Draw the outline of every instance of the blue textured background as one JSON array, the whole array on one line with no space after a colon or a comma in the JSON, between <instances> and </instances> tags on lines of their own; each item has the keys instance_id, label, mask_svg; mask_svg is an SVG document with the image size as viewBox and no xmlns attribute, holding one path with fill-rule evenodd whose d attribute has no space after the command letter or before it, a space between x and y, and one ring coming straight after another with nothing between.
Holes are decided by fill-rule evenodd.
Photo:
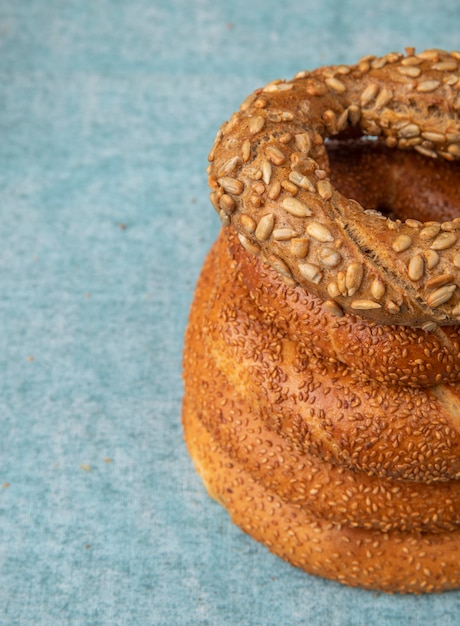
<instances>
[{"instance_id":1,"label":"blue textured background","mask_svg":"<svg viewBox=\"0 0 460 626\"><path fill-rule=\"evenodd\" d=\"M182 340L192 293L204 257L220 225L207 199L206 156L217 129L250 91L268 81L322 64L353 61L370 52L381 54L407 46L459 48L460 5L455 1L287 0L195 0L1 0L0 5L0 619L2 625L357 626L460 625L460 592L430 597L394 597L350 589L303 574L274 557L231 525L225 512L207 497L184 449L180 424Z\"/></svg>"}]
</instances>

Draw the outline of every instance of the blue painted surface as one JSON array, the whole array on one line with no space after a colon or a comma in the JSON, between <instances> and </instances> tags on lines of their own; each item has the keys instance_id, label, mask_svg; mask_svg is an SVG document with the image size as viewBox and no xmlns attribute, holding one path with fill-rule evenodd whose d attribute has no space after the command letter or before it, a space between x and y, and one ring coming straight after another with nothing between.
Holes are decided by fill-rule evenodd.
<instances>
[{"instance_id":1,"label":"blue painted surface","mask_svg":"<svg viewBox=\"0 0 460 626\"><path fill-rule=\"evenodd\" d=\"M363 626L460 625L460 592L428 597L396 597L355 590L305 575L276 558L232 526L223 510L206 495L185 451L180 424L182 339L195 281L219 225L208 200L205 171L208 151L218 126L250 91L268 81L323 64L354 61L364 54L403 50L405 46L459 48L460 7L457 2L416 1L371 3L361 0L277 1L159 0L3 0L0 9L0 624L23 625Z\"/></svg>"}]
</instances>

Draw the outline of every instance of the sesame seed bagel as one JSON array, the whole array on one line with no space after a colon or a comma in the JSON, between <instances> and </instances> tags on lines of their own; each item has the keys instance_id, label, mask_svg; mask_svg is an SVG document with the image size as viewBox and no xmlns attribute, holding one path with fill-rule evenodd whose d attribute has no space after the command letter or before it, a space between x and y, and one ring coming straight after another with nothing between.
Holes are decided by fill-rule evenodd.
<instances>
[{"instance_id":1,"label":"sesame seed bagel","mask_svg":"<svg viewBox=\"0 0 460 626\"><path fill-rule=\"evenodd\" d=\"M221 127L209 157L209 182L212 190L211 199L224 224L232 223L246 249L263 257L289 282L297 284L326 301L338 312L355 314L379 323L405 325L432 330L438 325L455 325L460 323L460 239L460 218L440 215L427 220L417 211L401 219L384 215L343 194L334 186L326 144L328 137L340 138L354 134L369 136L395 150L412 150L432 159L454 161L460 157L460 103L458 70L460 53L429 50L417 54L408 48L406 54L392 53L380 58L366 57L354 65L325 67L309 72L301 72L290 81L274 81L250 95L228 122Z\"/></svg>"},{"instance_id":2,"label":"sesame seed bagel","mask_svg":"<svg viewBox=\"0 0 460 626\"><path fill-rule=\"evenodd\" d=\"M186 396L184 401L183 420L188 449L210 495L225 507L235 524L255 539L261 542L274 553L307 572L349 585L388 592L411 593L432 593L460 587L460 530L433 534L395 531L383 532L341 525L316 517L296 503L287 502L252 478L246 470L232 460L214 440L197 417Z\"/></svg>"},{"instance_id":3,"label":"sesame seed bagel","mask_svg":"<svg viewBox=\"0 0 460 626\"><path fill-rule=\"evenodd\" d=\"M301 452L313 454L326 461L375 476L425 482L444 481L460 478L460 385L437 385L433 387L417 388L390 385L364 378L341 362L317 356L308 345L289 336L258 308L243 281L241 270L229 254L223 232L217 242L211 269L204 269L212 276L212 285L205 291L198 290L196 298L205 300L206 306L197 323L203 328L201 339L217 370L224 373L232 388L256 407L269 428L277 432ZM198 334L198 329L192 325L191 335Z\"/></svg>"},{"instance_id":4,"label":"sesame seed bagel","mask_svg":"<svg viewBox=\"0 0 460 626\"><path fill-rule=\"evenodd\" d=\"M275 492L284 500L297 504L317 517L351 526L384 531L395 530L429 532L440 532L460 529L460 481L428 483L385 479L347 469L323 460L316 455L300 451L284 437L270 428L255 406L232 386L224 372L220 371L219 364L212 356L206 340L207 324L207 305L215 287L216 270L215 247L205 265L195 299L186 336L186 354L184 360L184 377L186 381L188 410L198 419L225 453L264 487Z\"/></svg>"}]
</instances>

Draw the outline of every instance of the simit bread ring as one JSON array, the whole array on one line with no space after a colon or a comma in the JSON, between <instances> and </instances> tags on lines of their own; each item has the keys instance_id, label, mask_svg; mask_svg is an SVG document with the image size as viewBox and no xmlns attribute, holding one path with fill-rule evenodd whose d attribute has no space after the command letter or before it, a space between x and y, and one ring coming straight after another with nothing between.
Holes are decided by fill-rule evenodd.
<instances>
[{"instance_id":1,"label":"simit bread ring","mask_svg":"<svg viewBox=\"0 0 460 626\"><path fill-rule=\"evenodd\" d=\"M275 493L261 485L222 451L190 409L186 395L183 416L184 428L190 453L210 495L226 508L235 524L257 540L262 542L273 552L309 573L332 579L347 585L398 593L432 593L460 587L460 530L435 534L427 533L383 532L350 527L317 518L297 505L283 500Z\"/></svg>"},{"instance_id":2,"label":"simit bread ring","mask_svg":"<svg viewBox=\"0 0 460 626\"><path fill-rule=\"evenodd\" d=\"M209 317L212 313L209 303L214 299L221 283L230 282L236 268L222 252L224 241L221 236L206 260L197 289L186 337L186 356L184 360L184 375L187 381L187 400L190 413L195 415L226 454L265 487L274 491L285 500L293 502L317 516L327 520L359 527L387 531L396 529L436 532L460 528L460 481L428 483L383 479L360 472L355 472L320 459L316 455L300 450L285 438L269 428L256 408L231 385L227 378L229 372L220 370L220 359L213 358L211 343L215 332L222 333L223 329L217 327L209 337Z\"/></svg>"},{"instance_id":3,"label":"simit bread ring","mask_svg":"<svg viewBox=\"0 0 460 626\"><path fill-rule=\"evenodd\" d=\"M325 139L352 131L377 138L391 148L415 150L424 156L453 160L460 157L460 102L458 69L460 54L431 50L416 55L411 48L406 57L396 52L381 58L367 57L354 66L325 67L311 72L301 72L291 81L275 81L249 96L229 121L221 127L210 155L209 180L212 190L211 199L225 224L232 222L246 248L265 259L293 284L298 283L325 301L340 314L344 310L378 322L433 329L437 324L448 325L460 323L460 292L457 285L460 278L460 218L445 219L441 213L424 222L415 214L402 221L362 207L357 201L345 197L331 182Z\"/></svg>"},{"instance_id":4,"label":"simit bread ring","mask_svg":"<svg viewBox=\"0 0 460 626\"><path fill-rule=\"evenodd\" d=\"M258 408L268 426L294 444L297 450L314 454L330 462L378 476L428 482L454 479L460 476L460 432L458 428L458 416L460 404L460 385L417 388L385 385L361 377L341 363L328 361L305 349L304 344L286 335L258 310L238 276L238 266L234 266L223 242L217 248L212 272L216 287L205 292L198 290L196 298L206 300L206 310L200 320L207 351L234 389Z\"/></svg>"},{"instance_id":5,"label":"simit bread ring","mask_svg":"<svg viewBox=\"0 0 460 626\"><path fill-rule=\"evenodd\" d=\"M224 506L238 525L273 551L308 572L371 589L420 593L460 587L460 207L457 193L460 170L460 53L430 50L417 54L412 48L401 54L364 58L355 65L327 67L298 74L291 82L276 81L253 93L220 130L210 154L208 171L212 202L224 226L206 261L196 291L185 339L183 425L188 449L209 491Z\"/></svg>"}]
</instances>

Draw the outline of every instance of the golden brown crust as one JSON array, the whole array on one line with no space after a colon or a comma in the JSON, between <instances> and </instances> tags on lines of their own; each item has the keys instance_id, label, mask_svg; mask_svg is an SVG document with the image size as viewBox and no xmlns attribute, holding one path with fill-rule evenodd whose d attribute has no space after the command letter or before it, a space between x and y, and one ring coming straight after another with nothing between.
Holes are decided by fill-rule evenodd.
<instances>
[{"instance_id":1,"label":"golden brown crust","mask_svg":"<svg viewBox=\"0 0 460 626\"><path fill-rule=\"evenodd\" d=\"M210 495L220 502L227 510L236 524L255 539L264 543L271 551L309 573L332 579L348 585L399 593L432 593L460 587L460 531L431 534L427 533L381 532L337 524L316 517L300 506L283 500L275 492L265 488L257 482L241 467L226 455L197 418L186 396L184 400L183 421L189 451Z\"/></svg>"},{"instance_id":2,"label":"golden brown crust","mask_svg":"<svg viewBox=\"0 0 460 626\"><path fill-rule=\"evenodd\" d=\"M356 315L337 313L330 301L324 302L298 285L291 286L286 284L275 270L258 256L248 253L240 244L233 228L225 228L222 234L240 271L240 278L248 289L264 319L278 327L294 340L303 344L318 356L344 364L365 378L388 384L415 387L426 387L444 383L460 382L460 330L458 326L440 327L432 331L394 325L388 326L365 320Z\"/></svg>"},{"instance_id":3,"label":"golden brown crust","mask_svg":"<svg viewBox=\"0 0 460 626\"><path fill-rule=\"evenodd\" d=\"M238 525L277 554L303 569L350 585L405 593L433 592L460 587L460 229L458 190L460 167L460 54L431 50L418 54L407 48L406 53L364 58L352 67L337 66L299 73L291 82L275 81L251 95L219 132L210 155L211 199L225 225L207 258L199 280L185 338L183 423L187 446L210 493L222 503Z\"/></svg>"},{"instance_id":4,"label":"golden brown crust","mask_svg":"<svg viewBox=\"0 0 460 626\"><path fill-rule=\"evenodd\" d=\"M387 146L415 150L424 156L454 160L460 156L460 99L457 91L459 54L433 50L417 54L393 54L348 66L325 67L311 72L301 72L291 81L276 81L251 95L219 132L210 155L211 200L225 223L231 222L239 233L243 245L253 253L260 254L288 279L326 300L332 300L337 308L382 323L425 327L458 324L460 320L460 291L457 287L460 263L459 218L423 223L416 214L404 222L388 218L373 211L368 212L356 201L345 197L332 185L324 139L354 127L365 134L379 137Z\"/></svg>"},{"instance_id":5,"label":"golden brown crust","mask_svg":"<svg viewBox=\"0 0 460 626\"><path fill-rule=\"evenodd\" d=\"M211 267L205 266L204 275L209 274L212 285L205 291L198 289L198 298L206 301L206 310L198 322L203 328L203 339L209 354L234 388L256 406L269 427L294 444L297 450L314 454L330 462L378 476L428 482L456 479L460 474L460 433L457 429L459 408L454 406L459 396L459 386L438 386L431 388L408 388L384 385L373 380L365 380L340 362L331 362L312 353L304 344L288 336L259 311L239 276L239 267L231 260L222 234L217 244ZM198 333L196 326L190 333Z\"/></svg>"},{"instance_id":6,"label":"golden brown crust","mask_svg":"<svg viewBox=\"0 0 460 626\"><path fill-rule=\"evenodd\" d=\"M187 382L187 402L194 416L199 419L222 450L235 462L266 488L276 492L282 499L298 504L314 515L330 521L368 529L437 532L460 529L460 481L454 481L428 484L379 478L360 472L355 472L322 460L315 455L300 451L282 436L270 429L254 407L233 387L210 354L203 334L206 322L206 306L210 293L208 284L198 287L198 297L192 309L186 343L187 349L184 361L184 376ZM212 276L212 267L208 267L203 274Z\"/></svg>"}]
</instances>

